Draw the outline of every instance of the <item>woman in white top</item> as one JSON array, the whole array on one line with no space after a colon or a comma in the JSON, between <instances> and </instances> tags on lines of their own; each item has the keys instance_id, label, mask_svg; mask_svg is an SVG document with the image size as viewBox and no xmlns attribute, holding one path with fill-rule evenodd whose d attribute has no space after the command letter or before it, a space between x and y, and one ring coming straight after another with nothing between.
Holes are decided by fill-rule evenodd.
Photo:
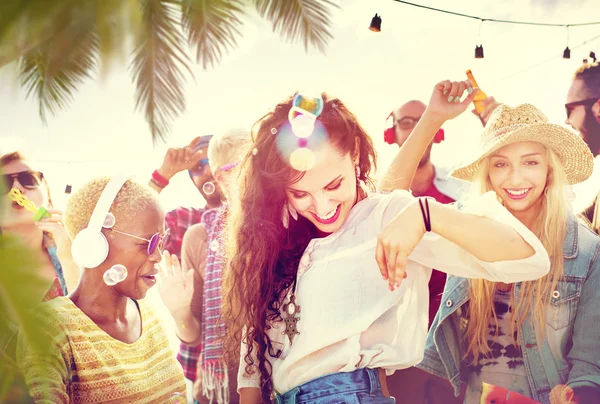
<instances>
[{"instance_id":1,"label":"woman in white top","mask_svg":"<svg viewBox=\"0 0 600 404\"><path fill-rule=\"evenodd\" d=\"M226 348L234 356L241 346L238 386L242 403L276 402L281 403L391 403L385 384L385 373L415 365L422 359L428 324L428 282L432 267L464 277L513 282L539 278L549 271L549 259L540 241L498 203L494 194L485 195L462 211L430 201L414 199L406 190L374 195L369 177L377 158L371 141L354 116L340 100L325 96L310 98L299 95L280 104L258 123L253 148L242 168L239 206L232 205L232 238L230 268L223 281L224 312L228 325ZM473 92L468 82L447 82L436 85L428 108L415 130L433 134L445 120L458 116L470 103L473 94L458 102L465 91ZM407 179L401 186L407 188L421 156L406 156L405 164L397 164L393 169Z\"/></svg>"}]
</instances>

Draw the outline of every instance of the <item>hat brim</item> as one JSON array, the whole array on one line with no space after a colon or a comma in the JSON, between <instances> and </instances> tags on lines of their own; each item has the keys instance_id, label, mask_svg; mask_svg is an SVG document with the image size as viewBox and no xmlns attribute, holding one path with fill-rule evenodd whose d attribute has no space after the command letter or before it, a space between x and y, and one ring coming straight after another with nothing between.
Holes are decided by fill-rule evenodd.
<instances>
[{"instance_id":1,"label":"hat brim","mask_svg":"<svg viewBox=\"0 0 600 404\"><path fill-rule=\"evenodd\" d=\"M575 133L559 125L547 123L526 126L497 137L491 142L483 146L478 158L474 161L457 167L452 171L451 175L462 180L472 181L479 168L480 164L489 156L499 149L512 143L531 141L538 142L554 151L560 159L564 168L568 183L573 184L579 183L589 178L592 174L594 162L593 156L586 143Z\"/></svg>"}]
</instances>

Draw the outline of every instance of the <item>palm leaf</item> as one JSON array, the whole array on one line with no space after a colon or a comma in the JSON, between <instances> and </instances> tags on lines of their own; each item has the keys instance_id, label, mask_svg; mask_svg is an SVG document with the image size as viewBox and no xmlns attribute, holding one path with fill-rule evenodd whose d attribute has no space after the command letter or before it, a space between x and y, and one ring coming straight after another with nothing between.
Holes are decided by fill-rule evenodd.
<instances>
[{"instance_id":1,"label":"palm leaf","mask_svg":"<svg viewBox=\"0 0 600 404\"><path fill-rule=\"evenodd\" d=\"M78 2L77 6L69 7L63 5L68 1L60 2L63 6L57 9L52 9L52 18L45 23L45 27L41 32L46 32L47 38L41 46L27 52L21 57L19 69L22 86L27 90L27 97L33 96L38 102L40 117L45 124L48 112L54 115L70 103L77 88L84 80L90 77L96 66L98 49L98 40L95 28L95 6L90 0ZM37 16L41 11L28 10ZM34 41L38 34L34 33L32 37ZM39 31L38 23L34 25L38 28L33 31Z\"/></svg>"},{"instance_id":2,"label":"palm leaf","mask_svg":"<svg viewBox=\"0 0 600 404\"><path fill-rule=\"evenodd\" d=\"M286 39L290 41L302 41L306 50L312 45L320 51L324 53L328 41L333 37L328 28L330 24L330 11L329 7L337 7L336 4L329 0L254 0L258 13L273 23L273 31L281 35Z\"/></svg>"},{"instance_id":3,"label":"palm leaf","mask_svg":"<svg viewBox=\"0 0 600 404\"><path fill-rule=\"evenodd\" d=\"M73 100L73 95L77 88L95 70L98 43L96 35L93 31L82 37L73 37L68 41L72 46L69 51L63 52L57 50L61 48L46 47L43 49L32 51L20 59L20 76L22 85L27 91L27 97L33 96L38 102L40 116L43 122L47 123L47 112L56 115L59 110L64 109Z\"/></svg>"},{"instance_id":4,"label":"palm leaf","mask_svg":"<svg viewBox=\"0 0 600 404\"><path fill-rule=\"evenodd\" d=\"M136 110L143 108L146 119L150 126L152 137L155 142L159 139L164 140L166 134L170 129L170 122L185 110L185 100L183 86L185 79L182 70L186 70L191 74L188 63L189 59L181 46L186 42L179 28L178 10L181 5L180 0L143 0L141 11L141 24L135 40L134 59L131 66L134 79L136 83Z\"/></svg>"},{"instance_id":5,"label":"palm leaf","mask_svg":"<svg viewBox=\"0 0 600 404\"><path fill-rule=\"evenodd\" d=\"M182 12L182 26L188 38L188 42L196 48L196 59L204 69L217 64L221 61L223 53L237 46L236 37L240 35L238 28L242 25L240 17L243 13L242 3L238 0L184 0Z\"/></svg>"}]
</instances>

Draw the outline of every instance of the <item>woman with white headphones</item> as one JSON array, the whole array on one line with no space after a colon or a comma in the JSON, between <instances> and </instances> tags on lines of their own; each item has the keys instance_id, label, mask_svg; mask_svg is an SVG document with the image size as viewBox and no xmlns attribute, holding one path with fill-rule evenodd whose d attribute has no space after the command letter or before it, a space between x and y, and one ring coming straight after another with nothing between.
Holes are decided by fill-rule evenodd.
<instances>
[{"instance_id":1,"label":"woman with white headphones","mask_svg":"<svg viewBox=\"0 0 600 404\"><path fill-rule=\"evenodd\" d=\"M24 337L19 340L17 358L34 402L68 403L105 402L167 403L186 402L183 373L171 349L165 330L148 305L141 300L156 282L157 268L168 232L164 230L164 214L152 189L124 177L96 179L85 185L70 198L64 215L66 228L73 239L72 255L83 268L80 284L68 297L61 297L43 304L38 313L49 344L49 354L39 354Z\"/></svg>"}]
</instances>

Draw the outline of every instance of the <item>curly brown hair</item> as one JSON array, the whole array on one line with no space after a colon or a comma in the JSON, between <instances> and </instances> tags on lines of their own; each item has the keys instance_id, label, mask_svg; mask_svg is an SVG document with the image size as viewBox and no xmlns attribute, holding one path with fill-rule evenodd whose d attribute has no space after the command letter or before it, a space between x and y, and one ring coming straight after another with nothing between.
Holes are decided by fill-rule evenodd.
<instances>
[{"instance_id":1,"label":"curly brown hair","mask_svg":"<svg viewBox=\"0 0 600 404\"><path fill-rule=\"evenodd\" d=\"M280 302L295 282L299 261L310 240L318 235L315 226L301 215L297 221L291 220L288 229L284 228L282 221L283 204L287 201L285 186L300 180L304 174L291 168L278 151L275 135L271 128L279 128L287 122L293 98L292 96L258 121L253 128L253 150L248 153L241 168L240 177L240 198L230 208L228 228L229 250L229 265L223 279L223 315L228 328L224 343L229 360L239 360L241 341L249 347L243 359L246 365L244 369L247 375L259 371L262 399L269 403L273 389L271 377L272 367L266 356L278 357L282 351L271 340L267 334L273 323L280 320ZM374 189L369 175L376 167L376 154L371 140L356 118L339 99L329 97L323 92L324 108L317 120L325 128L330 144L342 153L358 158L361 182Z\"/></svg>"}]
</instances>

